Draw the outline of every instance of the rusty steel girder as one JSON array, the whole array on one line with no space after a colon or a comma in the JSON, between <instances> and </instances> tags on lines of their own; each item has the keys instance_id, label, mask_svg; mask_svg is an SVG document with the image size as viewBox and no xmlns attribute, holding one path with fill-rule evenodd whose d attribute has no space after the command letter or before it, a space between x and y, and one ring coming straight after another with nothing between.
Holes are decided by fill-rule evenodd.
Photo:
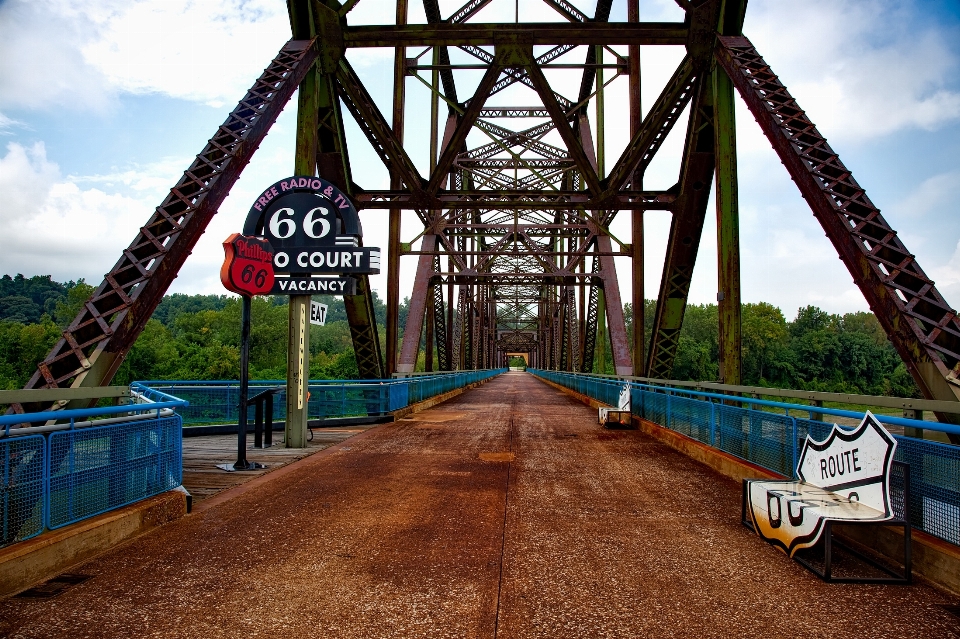
<instances>
[{"instance_id":1,"label":"rusty steel girder","mask_svg":"<svg viewBox=\"0 0 960 639\"><path fill-rule=\"evenodd\" d=\"M960 322L952 309L850 172L747 38L739 35L718 38L716 57L754 116L809 205L924 395L928 399L960 400ZM938 420L956 422L956 416L938 413Z\"/></svg>"},{"instance_id":2,"label":"rusty steel girder","mask_svg":"<svg viewBox=\"0 0 960 639\"><path fill-rule=\"evenodd\" d=\"M25 388L46 388L107 385L112 378L203 232L285 105L316 60L318 52L312 40L292 40L285 45L228 117L146 223L63 334L62 338L40 364ZM24 406L28 410L41 408Z\"/></svg>"},{"instance_id":3,"label":"rusty steel girder","mask_svg":"<svg viewBox=\"0 0 960 639\"><path fill-rule=\"evenodd\" d=\"M960 399L960 321L912 256L748 40L740 36L745 0L681 0L687 18L681 23L641 23L636 0L627 0L627 22L609 23L613 0L597 0L592 17L570 0L542 0L565 21L548 23L482 23L477 20L491 0L468 0L445 18L439 0L422 0L426 24L408 24L408 0L397 0L394 24L349 25L353 0L288 0L295 41L289 42L157 211L31 381L31 387L107 383L200 234L290 94L305 76L317 84L316 166L370 215L389 210L389 240L386 359L381 354L369 281L362 277L357 295L344 299L362 376L415 372L423 334L441 369L458 370L503 363L506 352L525 352L538 367L593 370L599 327L608 327L615 372L670 377L714 177L723 196L717 206L727 258L720 263L721 278L739 301L739 262L730 239L737 227L735 154L730 81L736 87L793 177L926 397ZM632 340L627 336L615 258L631 257L636 303L642 300L644 210L665 210L673 215L649 350L641 332ZM394 85L391 117L382 113L349 58L354 49L369 47L393 48ZM640 45L684 46L686 54L643 119L640 104ZM676 186L663 192L643 190L644 172L688 109L686 141ZM390 175L389 187L354 183L342 112L350 114ZM618 77L629 78L628 121L607 127L603 92ZM400 255L418 258L402 345L399 341ZM429 158L422 162L422 145L405 142L406 118L419 118L417 134L429 129ZM729 330L725 370L739 371L738 331ZM630 131L620 157L607 157L607 132ZM617 238L610 226L621 211L632 211L631 238ZM407 93L427 87L431 109L409 110ZM415 212L421 224L401 242L402 210ZM557 71L573 69L579 82L557 82ZM314 132L298 130L298 143L306 141ZM726 318L736 324L740 315L728 308Z\"/></svg>"}]
</instances>

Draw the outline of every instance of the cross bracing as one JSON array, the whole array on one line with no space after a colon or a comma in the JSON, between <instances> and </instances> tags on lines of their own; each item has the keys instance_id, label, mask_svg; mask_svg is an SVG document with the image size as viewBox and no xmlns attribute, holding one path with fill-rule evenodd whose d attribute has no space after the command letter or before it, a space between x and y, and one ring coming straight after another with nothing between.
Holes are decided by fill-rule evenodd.
<instances>
[{"instance_id":1,"label":"cross bracing","mask_svg":"<svg viewBox=\"0 0 960 639\"><path fill-rule=\"evenodd\" d=\"M739 383L739 251L734 100L738 93L757 119L926 397L955 400L960 396L960 324L954 311L742 31L746 0L677 0L685 15L683 22L641 22L638 0L528 0L523 7L543 7L535 22L524 21L502 0L468 0L465 4L422 0L425 22L411 23L409 0L395 0L395 13L380 24L352 24L353 0L289 0L292 38L227 119L128 248L30 381L31 387L107 384L201 233L289 97L299 86L298 148L309 149L307 164L350 196L359 209L383 214L389 226L387 352L381 354L368 281L358 281L358 294L345 299L361 375L372 377L413 371L423 333L443 369L500 365L507 344L525 347L539 368L590 369L593 348L607 348L594 332L604 327L617 374L670 375L711 191L717 195L721 376L726 383ZM619 278L631 277L635 324L643 325L643 214L652 209L672 215L650 345L641 333L627 335ZM355 49L384 48L395 56L391 111L381 110L352 61ZM685 55L648 110L640 106L641 45L678 48ZM662 191L644 188L644 173L671 133L683 137L683 153L675 185ZM402 348L398 341L399 259L418 261ZM389 185L364 183L349 150L368 143L389 175ZM627 85L625 121L608 121L605 100L612 85ZM623 215L630 219L630 237L617 237L610 224ZM424 92L429 109L407 109L414 91ZM402 228L401 211L415 212L417 228ZM354 119L361 136L348 137L344 118ZM618 273L617 256L629 258L629 273ZM413 138L429 138L424 159ZM612 154L610 136L626 141Z\"/></svg>"}]
</instances>

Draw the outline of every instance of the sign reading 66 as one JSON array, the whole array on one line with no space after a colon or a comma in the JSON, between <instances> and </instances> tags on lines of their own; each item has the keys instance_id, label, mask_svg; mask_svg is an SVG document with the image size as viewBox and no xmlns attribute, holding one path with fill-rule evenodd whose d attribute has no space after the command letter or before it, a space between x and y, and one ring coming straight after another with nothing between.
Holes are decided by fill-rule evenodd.
<instances>
[{"instance_id":1,"label":"sign reading 66","mask_svg":"<svg viewBox=\"0 0 960 639\"><path fill-rule=\"evenodd\" d=\"M338 229L334 230L334 226L342 226L329 201L312 193L293 193L275 201L276 205L268 208L264 216L264 234L275 248L301 246L334 245Z\"/></svg>"}]
</instances>

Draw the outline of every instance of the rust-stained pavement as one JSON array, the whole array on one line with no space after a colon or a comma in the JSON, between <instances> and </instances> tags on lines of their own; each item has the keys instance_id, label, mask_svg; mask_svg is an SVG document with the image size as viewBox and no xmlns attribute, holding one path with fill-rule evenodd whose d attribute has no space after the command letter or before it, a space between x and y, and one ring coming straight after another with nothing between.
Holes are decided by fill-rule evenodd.
<instances>
[{"instance_id":1,"label":"rust-stained pavement","mask_svg":"<svg viewBox=\"0 0 960 639\"><path fill-rule=\"evenodd\" d=\"M0 602L0 635L18 637L454 637L926 637L960 637L960 620L938 606L958 601L926 585L900 586L826 585L739 525L740 486L634 431L602 431L593 411L524 373L509 373L410 419L379 427L203 503L196 512L71 571L94 576L51 600L10 599Z\"/></svg>"}]
</instances>

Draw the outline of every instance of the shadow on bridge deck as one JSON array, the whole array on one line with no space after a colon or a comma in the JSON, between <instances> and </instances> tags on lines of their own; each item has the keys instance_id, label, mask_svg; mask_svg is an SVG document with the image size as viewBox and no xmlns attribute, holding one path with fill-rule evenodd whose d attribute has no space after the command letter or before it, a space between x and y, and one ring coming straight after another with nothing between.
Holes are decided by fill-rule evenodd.
<instances>
[{"instance_id":1,"label":"shadow on bridge deck","mask_svg":"<svg viewBox=\"0 0 960 639\"><path fill-rule=\"evenodd\" d=\"M19 636L314 637L830 637L957 636L960 620L937 605L958 602L925 584L907 587L826 585L739 525L740 486L633 431L602 431L592 411L525 373L510 373L404 421L381 426L202 503L195 513L73 570L94 576L51 600L9 599L0 603L0 634Z\"/></svg>"}]
</instances>

